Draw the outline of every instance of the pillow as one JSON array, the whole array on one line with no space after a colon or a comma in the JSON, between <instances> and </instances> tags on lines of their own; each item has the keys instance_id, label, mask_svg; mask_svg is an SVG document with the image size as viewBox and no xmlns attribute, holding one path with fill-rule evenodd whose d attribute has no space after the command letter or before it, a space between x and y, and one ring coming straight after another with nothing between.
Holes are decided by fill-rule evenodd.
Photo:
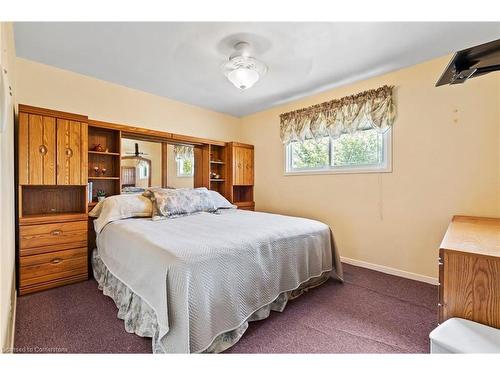
<instances>
[{"instance_id":1,"label":"pillow","mask_svg":"<svg viewBox=\"0 0 500 375\"><path fill-rule=\"evenodd\" d=\"M217 209L222 209L237 208L237 206L232 204L224 197L219 193L217 191L209 190L209 193L213 201L216 208Z\"/></svg>"},{"instance_id":2,"label":"pillow","mask_svg":"<svg viewBox=\"0 0 500 375\"><path fill-rule=\"evenodd\" d=\"M88 215L97 218L94 222L94 226L96 233L100 233L106 224L113 221L135 217L151 217L153 213L152 204L151 200L139 194L127 194L123 195L117 195L108 197L101 202L100 201Z\"/></svg>"},{"instance_id":3,"label":"pillow","mask_svg":"<svg viewBox=\"0 0 500 375\"><path fill-rule=\"evenodd\" d=\"M165 189L156 188L150 189L143 194L152 200L153 204L153 220L157 220L189 215L199 212L215 212L216 208L207 189L205 188L199 188L193 189L189 188L173 189Z\"/></svg>"},{"instance_id":4,"label":"pillow","mask_svg":"<svg viewBox=\"0 0 500 375\"><path fill-rule=\"evenodd\" d=\"M132 186L125 186L127 187L123 187L121 193L131 194L136 193L143 193L146 189L147 188Z\"/></svg>"}]
</instances>

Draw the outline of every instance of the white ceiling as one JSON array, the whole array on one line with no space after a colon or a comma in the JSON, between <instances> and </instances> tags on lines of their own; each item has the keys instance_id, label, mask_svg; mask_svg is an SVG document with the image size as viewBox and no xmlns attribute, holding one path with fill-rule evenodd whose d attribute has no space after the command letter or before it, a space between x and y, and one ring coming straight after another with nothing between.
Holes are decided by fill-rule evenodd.
<instances>
[{"instance_id":1,"label":"white ceiling","mask_svg":"<svg viewBox=\"0 0 500 375\"><path fill-rule=\"evenodd\" d=\"M500 38L500 23L247 23L179 23L173 22L151 23L77 23L15 23L16 52L18 56L147 92L237 116L244 116L282 103L344 84L374 76L437 57L474 45ZM268 65L269 71L253 88L239 92L221 73L220 66L231 53L233 44L241 40L253 43L254 56Z\"/></svg>"}]
</instances>

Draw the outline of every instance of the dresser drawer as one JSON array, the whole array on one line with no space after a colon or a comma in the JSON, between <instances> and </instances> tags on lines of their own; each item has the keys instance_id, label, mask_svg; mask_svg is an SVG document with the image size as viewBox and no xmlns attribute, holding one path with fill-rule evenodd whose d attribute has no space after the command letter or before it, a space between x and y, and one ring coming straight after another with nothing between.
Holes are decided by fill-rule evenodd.
<instances>
[{"instance_id":1,"label":"dresser drawer","mask_svg":"<svg viewBox=\"0 0 500 375\"><path fill-rule=\"evenodd\" d=\"M72 222L66 222L47 224L20 226L20 248L24 249L37 247L50 246L61 244L74 242L87 241L87 221L76 221Z\"/></svg>"},{"instance_id":2,"label":"dresser drawer","mask_svg":"<svg viewBox=\"0 0 500 375\"><path fill-rule=\"evenodd\" d=\"M20 257L20 288L39 283L44 283L55 280L63 279L68 277L87 273L87 247L66 250L43 254Z\"/></svg>"}]
</instances>

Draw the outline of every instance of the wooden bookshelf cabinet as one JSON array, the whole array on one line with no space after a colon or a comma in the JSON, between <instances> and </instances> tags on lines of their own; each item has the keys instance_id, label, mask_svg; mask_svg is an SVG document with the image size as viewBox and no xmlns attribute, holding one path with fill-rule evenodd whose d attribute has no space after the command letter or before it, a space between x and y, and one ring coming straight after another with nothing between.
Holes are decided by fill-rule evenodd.
<instances>
[{"instance_id":1,"label":"wooden bookshelf cabinet","mask_svg":"<svg viewBox=\"0 0 500 375\"><path fill-rule=\"evenodd\" d=\"M107 196L116 195L120 194L121 190L121 131L113 129L109 129L91 124L88 130L88 181L92 183L92 201L88 203L91 210L97 201L97 191L101 190L105 192ZM100 146L100 151L95 150Z\"/></svg>"},{"instance_id":2,"label":"wooden bookshelf cabinet","mask_svg":"<svg viewBox=\"0 0 500 375\"><path fill-rule=\"evenodd\" d=\"M19 105L18 126L16 130L17 150L17 184L18 264L18 288L21 295L87 279L87 208L88 120L85 116L29 106Z\"/></svg>"}]
</instances>

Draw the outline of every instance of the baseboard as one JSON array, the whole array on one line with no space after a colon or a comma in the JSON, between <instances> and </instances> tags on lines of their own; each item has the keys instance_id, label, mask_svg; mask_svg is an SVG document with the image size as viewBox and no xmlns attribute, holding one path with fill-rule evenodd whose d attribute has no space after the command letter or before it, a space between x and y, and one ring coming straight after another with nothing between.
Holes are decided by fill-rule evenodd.
<instances>
[{"instance_id":1,"label":"baseboard","mask_svg":"<svg viewBox=\"0 0 500 375\"><path fill-rule=\"evenodd\" d=\"M12 312L11 320L10 335L10 352L12 352L14 348L15 330L16 319L17 301L17 290L14 290L14 294Z\"/></svg>"},{"instance_id":2,"label":"baseboard","mask_svg":"<svg viewBox=\"0 0 500 375\"><path fill-rule=\"evenodd\" d=\"M5 338L5 342L1 344L3 344L2 353L12 353L14 348L14 344L15 326L16 320L17 298L17 291L14 283L14 289L12 292L11 305L10 309L9 324L7 329L7 333Z\"/></svg>"},{"instance_id":3,"label":"baseboard","mask_svg":"<svg viewBox=\"0 0 500 375\"><path fill-rule=\"evenodd\" d=\"M384 273L401 277L409 279L423 282L434 285L438 285L438 279L433 277L418 274L389 267L362 261L344 257L341 257L341 261L348 264L365 268L377 271Z\"/></svg>"}]
</instances>

